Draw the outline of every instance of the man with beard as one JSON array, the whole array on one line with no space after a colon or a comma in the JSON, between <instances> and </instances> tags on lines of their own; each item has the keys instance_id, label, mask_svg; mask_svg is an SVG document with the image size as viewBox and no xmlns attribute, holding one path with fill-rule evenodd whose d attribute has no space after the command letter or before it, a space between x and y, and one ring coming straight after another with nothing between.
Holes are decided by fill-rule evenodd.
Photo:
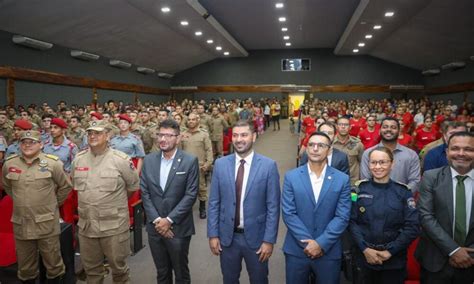
<instances>
[{"instance_id":1,"label":"man with beard","mask_svg":"<svg viewBox=\"0 0 474 284\"><path fill-rule=\"evenodd\" d=\"M232 138L235 154L225 156L216 160L212 176L208 215L207 233L211 252L215 255L220 257L221 269L223 276L223 283L238 283L240 277L242 258L244 259L249 276L250 283L268 283L268 261L273 251L273 247L276 242L278 230L280 205L280 190L278 169L275 161L254 152L253 148L256 138L256 134L252 124L247 121L238 121L233 128Z\"/></svg>"},{"instance_id":2,"label":"man with beard","mask_svg":"<svg viewBox=\"0 0 474 284\"><path fill-rule=\"evenodd\" d=\"M446 153L449 165L432 170L426 171L421 182L419 204L420 220L423 232L415 254L421 265L421 280L425 283L472 283L474 276L474 210L473 206L474 188L474 134L467 132L458 132L449 137Z\"/></svg>"},{"instance_id":3,"label":"man with beard","mask_svg":"<svg viewBox=\"0 0 474 284\"><path fill-rule=\"evenodd\" d=\"M382 121L380 130L381 142L375 146L364 151L362 158L360 173L360 179L368 179L372 177L369 168L369 159L368 155L373 148L379 146L384 146L388 148L393 152L394 158L394 166L389 177L393 180L400 183L406 184L414 194L418 189L420 178L420 164L418 156L416 152L398 143L398 137L400 130L400 126L399 121L391 117L385 117Z\"/></svg>"},{"instance_id":4,"label":"man with beard","mask_svg":"<svg viewBox=\"0 0 474 284\"><path fill-rule=\"evenodd\" d=\"M160 151L147 155L144 159L140 183L143 203L148 221L146 227L151 252L157 272L157 283L191 283L191 279L188 264L188 256L191 237L195 232L192 208L197 196L199 181L199 163L196 157L178 149L177 146L180 142L180 127L176 121L168 119L161 122L156 135Z\"/></svg>"}]
</instances>

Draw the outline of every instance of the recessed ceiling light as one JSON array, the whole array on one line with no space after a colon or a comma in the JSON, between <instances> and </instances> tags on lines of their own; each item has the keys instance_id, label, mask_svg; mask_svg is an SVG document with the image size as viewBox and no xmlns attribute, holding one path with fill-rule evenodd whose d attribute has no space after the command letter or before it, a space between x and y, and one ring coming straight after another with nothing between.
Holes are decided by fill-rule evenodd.
<instances>
[{"instance_id":1,"label":"recessed ceiling light","mask_svg":"<svg viewBox=\"0 0 474 284\"><path fill-rule=\"evenodd\" d=\"M370 34L368 34L366 35L365 36L366 39L371 39L372 37L372 35Z\"/></svg>"},{"instance_id":2,"label":"recessed ceiling light","mask_svg":"<svg viewBox=\"0 0 474 284\"><path fill-rule=\"evenodd\" d=\"M212 44L213 42L213 40L212 39L209 39L206 41L208 44Z\"/></svg>"},{"instance_id":3,"label":"recessed ceiling light","mask_svg":"<svg viewBox=\"0 0 474 284\"><path fill-rule=\"evenodd\" d=\"M361 42L359 43L358 44L359 47L364 47L365 45L365 43Z\"/></svg>"},{"instance_id":4,"label":"recessed ceiling light","mask_svg":"<svg viewBox=\"0 0 474 284\"><path fill-rule=\"evenodd\" d=\"M389 11L385 13L385 17L390 17L394 16L394 12L393 11Z\"/></svg>"},{"instance_id":5,"label":"recessed ceiling light","mask_svg":"<svg viewBox=\"0 0 474 284\"><path fill-rule=\"evenodd\" d=\"M283 39L285 40L289 40L290 38L290 36L284 36Z\"/></svg>"},{"instance_id":6,"label":"recessed ceiling light","mask_svg":"<svg viewBox=\"0 0 474 284\"><path fill-rule=\"evenodd\" d=\"M285 46L291 46L291 44L292 43L289 42L285 43Z\"/></svg>"},{"instance_id":7,"label":"recessed ceiling light","mask_svg":"<svg viewBox=\"0 0 474 284\"><path fill-rule=\"evenodd\" d=\"M375 25L374 24L373 29L377 30L382 28L382 26L380 25Z\"/></svg>"},{"instance_id":8,"label":"recessed ceiling light","mask_svg":"<svg viewBox=\"0 0 474 284\"><path fill-rule=\"evenodd\" d=\"M353 51L352 49L353 53L358 53L359 51L359 49L353 49Z\"/></svg>"},{"instance_id":9,"label":"recessed ceiling light","mask_svg":"<svg viewBox=\"0 0 474 284\"><path fill-rule=\"evenodd\" d=\"M226 56L230 55L230 54L227 50L226 52L222 53Z\"/></svg>"},{"instance_id":10,"label":"recessed ceiling light","mask_svg":"<svg viewBox=\"0 0 474 284\"><path fill-rule=\"evenodd\" d=\"M195 34L197 36L201 36L202 35L202 31L196 31Z\"/></svg>"},{"instance_id":11,"label":"recessed ceiling light","mask_svg":"<svg viewBox=\"0 0 474 284\"><path fill-rule=\"evenodd\" d=\"M282 30L280 31L284 32L288 31L288 28L284 27L280 29Z\"/></svg>"},{"instance_id":12,"label":"recessed ceiling light","mask_svg":"<svg viewBox=\"0 0 474 284\"><path fill-rule=\"evenodd\" d=\"M284 7L284 4L282 3L277 3L276 2L275 7L280 9Z\"/></svg>"},{"instance_id":13,"label":"recessed ceiling light","mask_svg":"<svg viewBox=\"0 0 474 284\"><path fill-rule=\"evenodd\" d=\"M188 26L189 24L189 22L187 21L182 21L179 23L183 26Z\"/></svg>"},{"instance_id":14,"label":"recessed ceiling light","mask_svg":"<svg viewBox=\"0 0 474 284\"><path fill-rule=\"evenodd\" d=\"M169 13L171 11L169 7L162 7L161 10L163 13Z\"/></svg>"},{"instance_id":15,"label":"recessed ceiling light","mask_svg":"<svg viewBox=\"0 0 474 284\"><path fill-rule=\"evenodd\" d=\"M216 46L216 50L220 51L221 49L222 51L222 47L220 46Z\"/></svg>"},{"instance_id":16,"label":"recessed ceiling light","mask_svg":"<svg viewBox=\"0 0 474 284\"><path fill-rule=\"evenodd\" d=\"M278 21L279 19L279 22L286 22L286 17L279 17Z\"/></svg>"}]
</instances>

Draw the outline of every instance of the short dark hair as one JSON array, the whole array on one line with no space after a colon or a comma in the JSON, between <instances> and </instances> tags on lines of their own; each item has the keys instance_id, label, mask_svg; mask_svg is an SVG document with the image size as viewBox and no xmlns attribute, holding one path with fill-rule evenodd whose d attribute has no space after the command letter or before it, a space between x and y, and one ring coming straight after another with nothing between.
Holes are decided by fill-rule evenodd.
<instances>
[{"instance_id":1,"label":"short dark hair","mask_svg":"<svg viewBox=\"0 0 474 284\"><path fill-rule=\"evenodd\" d=\"M462 132L457 132L451 135L449 138L447 144L449 148L449 145L451 141L454 137L469 137L474 138L474 133L466 131L460 131Z\"/></svg>"},{"instance_id":2,"label":"short dark hair","mask_svg":"<svg viewBox=\"0 0 474 284\"><path fill-rule=\"evenodd\" d=\"M442 126L441 124L441 129L442 133L447 133L448 129L450 128L454 128L463 127L467 129L467 127L465 123L460 121L443 121Z\"/></svg>"},{"instance_id":3,"label":"short dark hair","mask_svg":"<svg viewBox=\"0 0 474 284\"><path fill-rule=\"evenodd\" d=\"M382 124L386 121L392 121L396 122L396 124L399 130L400 128L400 123L396 118L392 117L386 117L384 118L383 118L380 125L384 125Z\"/></svg>"},{"instance_id":4,"label":"short dark hair","mask_svg":"<svg viewBox=\"0 0 474 284\"><path fill-rule=\"evenodd\" d=\"M44 120L46 118L51 118L51 119L55 117L51 114L47 113L46 113L42 115L41 119Z\"/></svg>"},{"instance_id":5,"label":"short dark hair","mask_svg":"<svg viewBox=\"0 0 474 284\"><path fill-rule=\"evenodd\" d=\"M163 121L162 121L159 126L159 129L163 128L168 129L174 129L176 134L180 134L180 127L178 123L175 120L171 119L167 119Z\"/></svg>"},{"instance_id":6,"label":"short dark hair","mask_svg":"<svg viewBox=\"0 0 474 284\"><path fill-rule=\"evenodd\" d=\"M81 122L81 118L79 116L75 115L70 118L72 119L76 119L78 122L79 124Z\"/></svg>"},{"instance_id":7,"label":"short dark hair","mask_svg":"<svg viewBox=\"0 0 474 284\"><path fill-rule=\"evenodd\" d=\"M347 116L342 116L336 119L338 120L335 121L339 122L339 120L344 119L348 120L349 122L350 120L351 119Z\"/></svg>"},{"instance_id":8,"label":"short dark hair","mask_svg":"<svg viewBox=\"0 0 474 284\"><path fill-rule=\"evenodd\" d=\"M237 121L233 127L233 128L238 127L248 127L250 129L251 133L255 133L255 131L253 123L250 123L246 120L240 120L238 121Z\"/></svg>"},{"instance_id":9,"label":"short dark hair","mask_svg":"<svg viewBox=\"0 0 474 284\"><path fill-rule=\"evenodd\" d=\"M334 133L335 134L337 130L336 131L336 127L334 123L328 122L324 122L318 126L318 131L320 131L321 127L325 125L331 127L333 129Z\"/></svg>"},{"instance_id":10,"label":"short dark hair","mask_svg":"<svg viewBox=\"0 0 474 284\"><path fill-rule=\"evenodd\" d=\"M318 131L314 131L316 132L311 133L309 137L308 136L308 141L314 136L321 136L326 138L329 142L330 143L332 142L330 138L326 133Z\"/></svg>"}]
</instances>

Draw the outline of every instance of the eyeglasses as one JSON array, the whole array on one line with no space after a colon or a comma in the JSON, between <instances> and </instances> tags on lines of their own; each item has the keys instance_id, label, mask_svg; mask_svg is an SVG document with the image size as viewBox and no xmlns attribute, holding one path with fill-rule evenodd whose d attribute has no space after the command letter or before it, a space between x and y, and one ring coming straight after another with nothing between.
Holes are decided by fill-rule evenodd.
<instances>
[{"instance_id":1,"label":"eyeglasses","mask_svg":"<svg viewBox=\"0 0 474 284\"><path fill-rule=\"evenodd\" d=\"M33 140L25 140L27 139L20 141L21 144L26 146L30 146L35 145L41 142Z\"/></svg>"},{"instance_id":2,"label":"eyeglasses","mask_svg":"<svg viewBox=\"0 0 474 284\"><path fill-rule=\"evenodd\" d=\"M156 136L158 139L166 138L164 139L170 139L174 137L176 137L179 135L175 134L159 133L157 133Z\"/></svg>"},{"instance_id":3,"label":"eyeglasses","mask_svg":"<svg viewBox=\"0 0 474 284\"><path fill-rule=\"evenodd\" d=\"M308 144L308 148L313 148L313 150L316 146L319 149L326 149L330 147L330 145L325 143L319 143L309 142Z\"/></svg>"},{"instance_id":4,"label":"eyeglasses","mask_svg":"<svg viewBox=\"0 0 474 284\"><path fill-rule=\"evenodd\" d=\"M380 161L371 160L370 162L369 160L369 165L372 167L378 166L376 165L378 164L383 167L388 165L393 161L389 160L378 160Z\"/></svg>"}]
</instances>

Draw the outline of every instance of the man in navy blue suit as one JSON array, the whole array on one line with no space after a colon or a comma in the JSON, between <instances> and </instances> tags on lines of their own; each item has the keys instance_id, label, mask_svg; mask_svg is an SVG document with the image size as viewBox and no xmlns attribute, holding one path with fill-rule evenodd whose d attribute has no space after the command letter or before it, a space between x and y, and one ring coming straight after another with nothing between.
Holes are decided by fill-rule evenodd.
<instances>
[{"instance_id":1,"label":"man in navy blue suit","mask_svg":"<svg viewBox=\"0 0 474 284\"><path fill-rule=\"evenodd\" d=\"M311 271L316 275L316 283L339 283L342 251L341 236L346 228L350 217L351 202L350 197L350 183L349 176L327 165L327 157L331 147L331 139L324 132L313 132L308 141L307 153L309 161L308 163L290 171L285 176L282 197L282 205L283 219L288 228L283 248L286 264L286 283L291 284L307 283Z\"/></svg>"},{"instance_id":2,"label":"man in navy blue suit","mask_svg":"<svg viewBox=\"0 0 474 284\"><path fill-rule=\"evenodd\" d=\"M240 274L242 266L242 258L244 259L251 283L268 283L268 261L273 251L273 247L276 242L279 222L280 198L279 174L275 161L253 152L253 144L257 137L252 125L245 121L238 121L233 128L233 143L235 154L229 155L216 160L212 177L209 201L207 231L211 253L220 256L221 268L224 283L239 283Z\"/></svg>"}]
</instances>

